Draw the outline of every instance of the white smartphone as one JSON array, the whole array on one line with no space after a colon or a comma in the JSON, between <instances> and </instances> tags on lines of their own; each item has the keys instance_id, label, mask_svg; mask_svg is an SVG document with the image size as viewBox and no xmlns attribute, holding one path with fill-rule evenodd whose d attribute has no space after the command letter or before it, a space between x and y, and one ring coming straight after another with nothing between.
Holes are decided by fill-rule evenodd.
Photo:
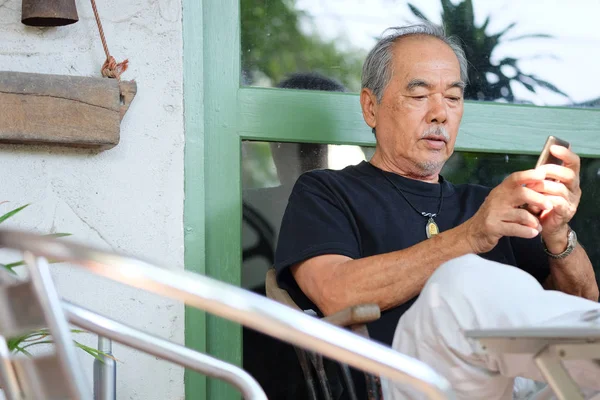
<instances>
[{"instance_id":1,"label":"white smartphone","mask_svg":"<svg viewBox=\"0 0 600 400\"><path fill-rule=\"evenodd\" d=\"M569 149L570 144L566 141L561 139L554 136L548 136L548 137L536 164L536 168L542 165L547 164L553 164L562 165L562 161L554 156L550 152L550 146L554 145L558 145Z\"/></svg>"}]
</instances>

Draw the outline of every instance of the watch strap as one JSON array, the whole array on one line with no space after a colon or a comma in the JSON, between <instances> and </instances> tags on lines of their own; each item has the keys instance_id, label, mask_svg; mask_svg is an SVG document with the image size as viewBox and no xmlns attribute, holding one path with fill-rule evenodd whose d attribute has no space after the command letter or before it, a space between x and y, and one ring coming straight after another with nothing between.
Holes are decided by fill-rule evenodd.
<instances>
[{"instance_id":1,"label":"watch strap","mask_svg":"<svg viewBox=\"0 0 600 400\"><path fill-rule=\"evenodd\" d=\"M568 241L567 248L562 252L557 254L551 253L547 248L542 238L542 242L545 253L551 258L556 259L563 259L570 255L574 249L577 244L577 236L574 230L569 228L568 236L567 237Z\"/></svg>"}]
</instances>

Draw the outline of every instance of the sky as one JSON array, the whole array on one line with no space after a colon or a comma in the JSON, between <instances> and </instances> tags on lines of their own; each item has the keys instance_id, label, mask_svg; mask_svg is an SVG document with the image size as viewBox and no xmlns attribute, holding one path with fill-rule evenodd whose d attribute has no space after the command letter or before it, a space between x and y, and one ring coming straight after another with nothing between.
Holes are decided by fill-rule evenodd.
<instances>
[{"instance_id":1,"label":"sky","mask_svg":"<svg viewBox=\"0 0 600 400\"><path fill-rule=\"evenodd\" d=\"M492 61L496 61L508 56L520 59L519 66L526 73L531 73L552 83L570 96L570 100L543 89L537 94L532 94L520 85L514 84L513 89L517 98L529 100L538 105L560 105L588 101L600 97L600 32L597 25L600 12L600 0L572 0L568 1L546 0L473 0L476 22L479 26L488 15L492 17L486 33L497 33L514 21L518 25L506 35L507 40L525 34L543 33L553 35L553 39L525 39L521 41L508 41L500 45L494 53ZM376 39L387 27L403 25L416 20L408 8L408 2L403 0L296 0L296 8L312 16L312 24L307 19L301 28L306 31L316 30L324 38L338 41L340 48L350 47L368 50L374 45ZM418 7L428 18L437 23L441 22L441 6L439 0L415 0L411 3ZM557 58L534 57L551 54Z\"/></svg>"}]
</instances>

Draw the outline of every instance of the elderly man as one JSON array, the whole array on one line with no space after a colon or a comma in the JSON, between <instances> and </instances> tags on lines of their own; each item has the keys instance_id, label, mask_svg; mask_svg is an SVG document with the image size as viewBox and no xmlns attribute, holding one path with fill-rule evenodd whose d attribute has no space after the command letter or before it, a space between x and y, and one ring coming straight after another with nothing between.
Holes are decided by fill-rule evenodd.
<instances>
[{"instance_id":1,"label":"elderly man","mask_svg":"<svg viewBox=\"0 0 600 400\"><path fill-rule=\"evenodd\" d=\"M452 185L439 172L452 153L463 113L463 92L467 82L467 62L461 47L435 26L418 25L394 29L377 43L364 62L360 102L364 119L376 135L376 150L371 160L339 171L319 170L302 175L294 187L283 219L275 263L279 281L305 309L313 308L326 315L359 303L377 303L383 311L381 319L368 326L371 337L429 364L448 378L461 399L512 399L514 377L541 379L533 362L517 362L478 355L461 331L476 328L502 328L545 323L565 315L599 308L597 287L592 265L568 224L575 213L580 199L578 156L568 149L552 146L551 153L562 161L564 166L549 165L512 174L493 190L475 185ZM577 366L573 377L584 385L599 388L600 370L591 365ZM386 388L386 399L414 398L397 387Z\"/></svg>"}]
</instances>

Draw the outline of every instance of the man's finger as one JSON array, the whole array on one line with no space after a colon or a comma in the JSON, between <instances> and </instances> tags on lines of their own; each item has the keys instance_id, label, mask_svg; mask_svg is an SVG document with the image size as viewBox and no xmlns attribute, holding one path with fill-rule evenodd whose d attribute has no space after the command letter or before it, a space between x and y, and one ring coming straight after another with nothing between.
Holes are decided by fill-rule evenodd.
<instances>
[{"instance_id":1,"label":"man's finger","mask_svg":"<svg viewBox=\"0 0 600 400\"><path fill-rule=\"evenodd\" d=\"M501 230L503 236L516 237L524 238L529 239L536 237L539 233L537 229L515 223L502 223Z\"/></svg>"},{"instance_id":2,"label":"man's finger","mask_svg":"<svg viewBox=\"0 0 600 400\"><path fill-rule=\"evenodd\" d=\"M536 230L541 231L541 225L538 219L528 211L524 209L515 209L517 208L508 210L503 216L502 221L510 223L514 223L536 229Z\"/></svg>"},{"instance_id":3,"label":"man's finger","mask_svg":"<svg viewBox=\"0 0 600 400\"><path fill-rule=\"evenodd\" d=\"M544 181L532 183L527 185L527 187L539 193L547 195L551 195L564 197L567 200L570 196L570 192L566 185L560 182L552 181L548 180L544 180Z\"/></svg>"},{"instance_id":4,"label":"man's finger","mask_svg":"<svg viewBox=\"0 0 600 400\"><path fill-rule=\"evenodd\" d=\"M569 218L570 220L571 214L571 205L568 199L564 198L560 196L546 196L552 202L553 206L552 211L558 215L562 217Z\"/></svg>"},{"instance_id":5,"label":"man's finger","mask_svg":"<svg viewBox=\"0 0 600 400\"><path fill-rule=\"evenodd\" d=\"M503 183L515 187L537 182L544 180L546 177L546 170L538 168L528 170L515 172L511 174L507 177Z\"/></svg>"},{"instance_id":6,"label":"man's finger","mask_svg":"<svg viewBox=\"0 0 600 400\"><path fill-rule=\"evenodd\" d=\"M510 200L513 207L519 207L526 203L529 206L537 207L541 210L551 210L553 206L551 201L543 194L542 194L528 187L520 186L513 190L513 192Z\"/></svg>"},{"instance_id":7,"label":"man's finger","mask_svg":"<svg viewBox=\"0 0 600 400\"><path fill-rule=\"evenodd\" d=\"M579 179L578 174L575 170L566 167L553 164L546 164L537 168L543 170L545 174L547 179L551 179L556 180L564 184L568 188L572 191L576 190L579 185Z\"/></svg>"},{"instance_id":8,"label":"man's finger","mask_svg":"<svg viewBox=\"0 0 600 400\"><path fill-rule=\"evenodd\" d=\"M550 148L550 153L559 159L563 161L565 167L569 168L575 171L576 174L579 174L580 170L580 157L568 148L562 146L556 145L552 145Z\"/></svg>"}]
</instances>

